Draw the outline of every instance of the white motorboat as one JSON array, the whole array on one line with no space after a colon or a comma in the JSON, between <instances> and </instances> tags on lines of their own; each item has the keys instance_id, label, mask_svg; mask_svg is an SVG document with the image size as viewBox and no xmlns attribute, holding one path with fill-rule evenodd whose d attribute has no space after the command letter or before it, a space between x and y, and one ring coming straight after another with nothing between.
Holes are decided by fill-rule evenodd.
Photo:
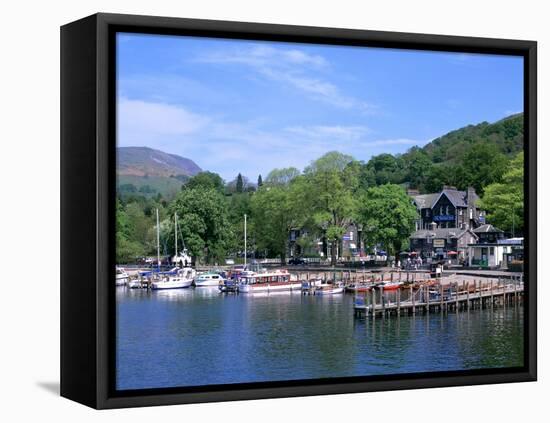
<instances>
[{"instance_id":1,"label":"white motorboat","mask_svg":"<svg viewBox=\"0 0 550 423\"><path fill-rule=\"evenodd\" d=\"M327 295L342 294L344 291L344 287L340 284L323 284L315 288L315 295Z\"/></svg>"},{"instance_id":2,"label":"white motorboat","mask_svg":"<svg viewBox=\"0 0 550 423\"><path fill-rule=\"evenodd\" d=\"M182 269L175 269L172 271L162 275L160 280L155 281L151 283L151 289L155 290L166 289L175 289L186 288L190 287L193 282L196 274L195 270L191 268L184 268Z\"/></svg>"},{"instance_id":3,"label":"white motorboat","mask_svg":"<svg viewBox=\"0 0 550 423\"><path fill-rule=\"evenodd\" d=\"M128 282L130 278L129 276L123 268L117 267L116 268L116 286L123 286Z\"/></svg>"},{"instance_id":4,"label":"white motorboat","mask_svg":"<svg viewBox=\"0 0 550 423\"><path fill-rule=\"evenodd\" d=\"M133 279L127 282L127 287L131 289L139 289L146 288L147 286L147 284L139 279Z\"/></svg>"},{"instance_id":5,"label":"white motorboat","mask_svg":"<svg viewBox=\"0 0 550 423\"><path fill-rule=\"evenodd\" d=\"M244 276L240 278L238 286L239 292L241 293L264 292L301 290L302 285L301 281L290 281L290 275L287 270L275 270L273 271L268 271Z\"/></svg>"},{"instance_id":6,"label":"white motorboat","mask_svg":"<svg viewBox=\"0 0 550 423\"><path fill-rule=\"evenodd\" d=\"M224 283L224 278L220 274L213 272L207 272L196 277L194 283L196 287L218 287Z\"/></svg>"}]
</instances>

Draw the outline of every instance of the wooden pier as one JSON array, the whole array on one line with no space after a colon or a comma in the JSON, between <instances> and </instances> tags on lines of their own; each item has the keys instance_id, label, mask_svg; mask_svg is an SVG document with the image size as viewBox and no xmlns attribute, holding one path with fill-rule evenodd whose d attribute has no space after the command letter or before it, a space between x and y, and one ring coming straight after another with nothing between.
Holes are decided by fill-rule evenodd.
<instances>
[{"instance_id":1,"label":"wooden pier","mask_svg":"<svg viewBox=\"0 0 550 423\"><path fill-rule=\"evenodd\" d=\"M355 298L354 313L356 317L382 317L394 315L456 311L507 306L519 304L523 301L524 285L522 280L518 279L500 280L481 280L465 281L452 283L421 286L416 289L412 286L400 288L394 291L384 292L383 287L377 287L365 293L357 294Z\"/></svg>"}]
</instances>

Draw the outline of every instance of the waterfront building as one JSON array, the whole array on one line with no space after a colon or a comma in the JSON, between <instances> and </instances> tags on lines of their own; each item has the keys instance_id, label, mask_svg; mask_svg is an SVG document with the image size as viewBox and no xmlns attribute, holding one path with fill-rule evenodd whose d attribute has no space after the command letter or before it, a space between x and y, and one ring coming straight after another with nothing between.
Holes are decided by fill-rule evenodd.
<instances>
[{"instance_id":1,"label":"waterfront building","mask_svg":"<svg viewBox=\"0 0 550 423\"><path fill-rule=\"evenodd\" d=\"M416 223L416 230L425 230L430 228L435 224L440 228L475 229L485 223L485 212L479 209L476 204L479 198L473 187L469 187L466 191L461 191L452 186L444 186L441 192L428 194L420 194L415 190L409 190L408 192L419 213L419 217Z\"/></svg>"},{"instance_id":2,"label":"waterfront building","mask_svg":"<svg viewBox=\"0 0 550 423\"><path fill-rule=\"evenodd\" d=\"M293 228L289 233L287 248L287 257L306 257L317 256L323 258L331 258L332 249L331 243L326 241L326 237L317 235L305 228ZM362 242L362 227L351 222L347 227L339 243L336 244L336 258L343 259L349 260L360 255L363 247Z\"/></svg>"},{"instance_id":3,"label":"waterfront building","mask_svg":"<svg viewBox=\"0 0 550 423\"><path fill-rule=\"evenodd\" d=\"M469 266L517 271L523 271L523 238L510 238L508 239L497 239L496 242L489 243L468 244L469 253Z\"/></svg>"},{"instance_id":4,"label":"waterfront building","mask_svg":"<svg viewBox=\"0 0 550 423\"><path fill-rule=\"evenodd\" d=\"M410 250L429 262L439 260L449 261L456 263L462 263L466 261L468 256L468 246L477 242L479 238L472 229L448 228L437 228L433 222L431 228L418 230L411 234L410 239Z\"/></svg>"},{"instance_id":5,"label":"waterfront building","mask_svg":"<svg viewBox=\"0 0 550 423\"><path fill-rule=\"evenodd\" d=\"M479 238L478 243L495 243L499 240L505 238L505 233L501 230L490 224L485 224L473 230Z\"/></svg>"}]
</instances>

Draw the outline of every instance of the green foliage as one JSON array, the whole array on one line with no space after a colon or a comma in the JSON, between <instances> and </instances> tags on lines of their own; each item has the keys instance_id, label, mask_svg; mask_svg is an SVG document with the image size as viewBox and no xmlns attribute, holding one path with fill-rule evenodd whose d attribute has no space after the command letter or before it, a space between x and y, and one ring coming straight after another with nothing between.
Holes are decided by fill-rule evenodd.
<instances>
[{"instance_id":1,"label":"green foliage","mask_svg":"<svg viewBox=\"0 0 550 423\"><path fill-rule=\"evenodd\" d=\"M458 189L465 189L472 185L480 195L483 191L485 186L500 181L500 180L506 169L508 161L495 145L488 143L480 142L473 145L464 155L461 164L455 168L454 182Z\"/></svg>"},{"instance_id":2,"label":"green foliage","mask_svg":"<svg viewBox=\"0 0 550 423\"><path fill-rule=\"evenodd\" d=\"M236 186L236 192L241 193L244 191L244 187L243 178L241 174L239 173L237 177Z\"/></svg>"},{"instance_id":3,"label":"green foliage","mask_svg":"<svg viewBox=\"0 0 550 423\"><path fill-rule=\"evenodd\" d=\"M170 216L177 212L179 219L179 226L187 247L192 255L208 262L220 261L226 256L227 252L233 241L227 206L224 196L218 191L201 187L181 191L169 206Z\"/></svg>"},{"instance_id":4,"label":"green foliage","mask_svg":"<svg viewBox=\"0 0 550 423\"><path fill-rule=\"evenodd\" d=\"M182 190L189 189L201 188L208 189L213 189L223 194L225 188L223 179L217 174L212 172L207 171L203 171L192 177L188 180L186 184L182 186Z\"/></svg>"},{"instance_id":5,"label":"green foliage","mask_svg":"<svg viewBox=\"0 0 550 423\"><path fill-rule=\"evenodd\" d=\"M256 239L257 245L260 250L266 249L275 253L281 258L281 263L286 263L286 252L288 239L290 230L298 226L301 220L301 216L303 211L300 204L301 190L300 182L296 182L285 184L270 185L267 183L268 177L265 185L258 189L251 202L251 208L253 220L253 229Z\"/></svg>"},{"instance_id":6,"label":"green foliage","mask_svg":"<svg viewBox=\"0 0 550 423\"><path fill-rule=\"evenodd\" d=\"M151 198L160 193L165 198L171 199L179 192L183 183L182 181L174 177L164 176L151 176L117 175L117 193L126 199L138 193L144 197Z\"/></svg>"},{"instance_id":7,"label":"green foliage","mask_svg":"<svg viewBox=\"0 0 550 423\"><path fill-rule=\"evenodd\" d=\"M314 225L319 229L323 230L327 239L331 244L332 255L331 260L332 265L336 264L336 245L341 239L348 226L356 216L358 203L357 194L359 187L359 167L348 165L353 162L353 157L335 152L330 152L315 161L305 169L305 176L308 187L301 202L302 206L307 208L311 214Z\"/></svg>"},{"instance_id":8,"label":"green foliage","mask_svg":"<svg viewBox=\"0 0 550 423\"><path fill-rule=\"evenodd\" d=\"M464 152L468 150L472 145L482 141L495 146L500 152L508 156L514 155L521 151L523 147L523 114L521 113L506 118L494 123L490 124L486 122L476 125L470 125L460 129L451 132L434 140L423 148L434 163L456 163L462 161Z\"/></svg>"},{"instance_id":9,"label":"green foliage","mask_svg":"<svg viewBox=\"0 0 550 423\"><path fill-rule=\"evenodd\" d=\"M300 171L293 167L288 167L290 168L274 169L270 172L266 178L265 185L278 186L285 186L287 185L298 176L300 175Z\"/></svg>"},{"instance_id":10,"label":"green foliage","mask_svg":"<svg viewBox=\"0 0 550 423\"><path fill-rule=\"evenodd\" d=\"M371 158L366 166L372 175L373 176L375 185L381 185L389 183L401 183L403 180L405 171L399 158L389 154L381 154Z\"/></svg>"},{"instance_id":11,"label":"green foliage","mask_svg":"<svg viewBox=\"0 0 550 423\"><path fill-rule=\"evenodd\" d=\"M403 242L406 240L414 229L414 224L417 217L417 211L411 200L402 187L390 184L369 188L362 198L359 210L359 220L363 226L363 235L366 241L372 246L380 243L390 252L398 254Z\"/></svg>"},{"instance_id":12,"label":"green foliage","mask_svg":"<svg viewBox=\"0 0 550 423\"><path fill-rule=\"evenodd\" d=\"M490 184L485 188L485 192L480 202L479 206L487 211L487 221L492 224L501 229L511 233L517 234L523 232L524 212L524 156L522 151L510 163L507 170L502 177L502 182Z\"/></svg>"},{"instance_id":13,"label":"green foliage","mask_svg":"<svg viewBox=\"0 0 550 423\"><path fill-rule=\"evenodd\" d=\"M402 156L401 161L401 165L403 169L404 177L404 181L408 182L410 186L424 192L430 180L431 173L434 166L426 153L421 149L417 147L413 147L408 153Z\"/></svg>"},{"instance_id":14,"label":"green foliage","mask_svg":"<svg viewBox=\"0 0 550 423\"><path fill-rule=\"evenodd\" d=\"M116 259L118 263L134 262L139 257L143 255L145 250L142 244L134 238L136 234L136 226L132 216L128 214L119 200L117 200L116 209Z\"/></svg>"}]
</instances>

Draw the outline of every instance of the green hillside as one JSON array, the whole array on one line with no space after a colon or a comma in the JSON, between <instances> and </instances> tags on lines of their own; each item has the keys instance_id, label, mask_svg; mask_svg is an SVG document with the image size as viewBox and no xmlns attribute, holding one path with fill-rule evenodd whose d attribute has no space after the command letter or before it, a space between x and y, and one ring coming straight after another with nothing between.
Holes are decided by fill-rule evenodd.
<instances>
[{"instance_id":1,"label":"green hillside","mask_svg":"<svg viewBox=\"0 0 550 423\"><path fill-rule=\"evenodd\" d=\"M482 142L493 145L502 153L508 156L514 155L523 150L523 113L519 113L505 118L494 123L483 122L476 125L470 125L451 132L432 141L423 148L433 163L456 163L463 157L465 152L478 142Z\"/></svg>"},{"instance_id":2,"label":"green hillside","mask_svg":"<svg viewBox=\"0 0 550 423\"><path fill-rule=\"evenodd\" d=\"M169 199L174 197L181 189L181 186L186 182L185 178L181 176L175 177L153 176L119 175L117 177L117 192L120 196L141 195L150 198L161 194L163 198Z\"/></svg>"},{"instance_id":3,"label":"green hillside","mask_svg":"<svg viewBox=\"0 0 550 423\"><path fill-rule=\"evenodd\" d=\"M362 177L365 187L389 183L398 184L418 190L422 193L439 191L443 185L451 185L463 190L472 185L480 195L487 185L499 181L513 158L523 150L523 112L492 123L485 122L460 128L433 140L422 148L415 146L402 155L381 154L373 157L362 167Z\"/></svg>"}]
</instances>

